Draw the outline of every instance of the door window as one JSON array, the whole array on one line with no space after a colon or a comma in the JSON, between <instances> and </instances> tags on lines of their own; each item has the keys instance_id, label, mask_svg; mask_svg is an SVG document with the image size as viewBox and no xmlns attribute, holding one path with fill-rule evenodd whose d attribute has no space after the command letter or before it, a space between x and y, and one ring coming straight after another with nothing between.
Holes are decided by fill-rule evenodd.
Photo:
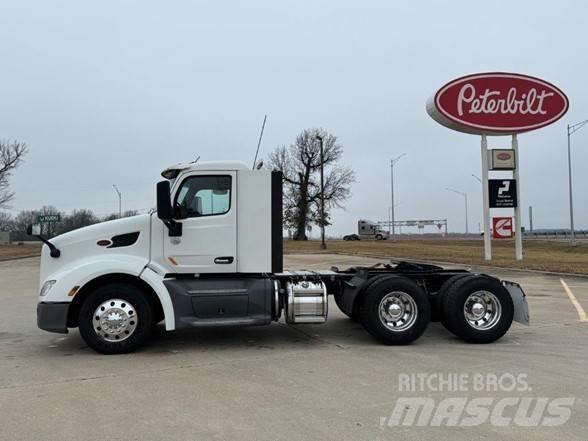
<instances>
[{"instance_id":1,"label":"door window","mask_svg":"<svg viewBox=\"0 0 588 441\"><path fill-rule=\"evenodd\" d=\"M175 205L179 218L199 217L206 216L221 215L226 213L230 210L231 200L231 176L219 175L213 176L193 176L188 178L183 181L176 197Z\"/></svg>"}]
</instances>

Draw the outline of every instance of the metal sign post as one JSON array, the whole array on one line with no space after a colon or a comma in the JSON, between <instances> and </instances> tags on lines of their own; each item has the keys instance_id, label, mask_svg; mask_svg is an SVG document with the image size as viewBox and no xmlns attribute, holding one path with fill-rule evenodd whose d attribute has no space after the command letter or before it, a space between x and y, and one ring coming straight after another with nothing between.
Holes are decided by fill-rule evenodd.
<instances>
[{"instance_id":1,"label":"metal sign post","mask_svg":"<svg viewBox=\"0 0 588 441\"><path fill-rule=\"evenodd\" d=\"M522 225L520 201L520 189L517 189L516 194L516 205L514 209L515 213L515 254L516 260L523 260L522 229ZM518 156L518 142L517 135L515 132L512 136L512 147L515 157L515 167L513 171L513 177L517 186L519 186L519 164L520 164Z\"/></svg>"},{"instance_id":2,"label":"metal sign post","mask_svg":"<svg viewBox=\"0 0 588 441\"><path fill-rule=\"evenodd\" d=\"M553 123L562 117L569 109L569 99L559 88L544 80L523 74L503 72L482 72L459 77L447 83L429 98L426 104L426 111L436 121L447 128L470 134L481 135L484 232L484 255L486 260L491 260L490 206L501 208L515 207L515 252L517 260L523 260L520 194L516 189L519 179L517 134L541 128ZM500 136L512 136L512 150L497 149L492 152L492 167L489 166L487 135ZM494 187L496 179L490 186L487 178L489 170L513 170L513 180L501 180L504 186L498 189ZM489 187L498 191L496 197L489 195ZM585 121L575 127L581 127ZM568 137L571 132L568 126Z\"/></svg>"},{"instance_id":3,"label":"metal sign post","mask_svg":"<svg viewBox=\"0 0 588 441\"><path fill-rule=\"evenodd\" d=\"M484 245L484 259L490 261L492 257L491 254L491 244L490 221L489 195L488 180L488 152L487 137L484 133L481 137L481 148L482 170L483 200Z\"/></svg>"}]
</instances>

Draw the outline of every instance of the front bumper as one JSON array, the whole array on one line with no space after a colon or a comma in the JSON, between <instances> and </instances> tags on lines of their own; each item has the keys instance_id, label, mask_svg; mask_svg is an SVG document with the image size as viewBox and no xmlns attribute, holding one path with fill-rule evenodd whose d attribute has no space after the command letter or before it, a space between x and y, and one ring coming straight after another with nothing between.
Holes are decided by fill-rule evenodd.
<instances>
[{"instance_id":1,"label":"front bumper","mask_svg":"<svg viewBox=\"0 0 588 441\"><path fill-rule=\"evenodd\" d=\"M67 302L54 302L44 303L42 302L37 304L37 324L40 329L51 332L60 333L68 333L67 326L68 311L71 303Z\"/></svg>"}]
</instances>

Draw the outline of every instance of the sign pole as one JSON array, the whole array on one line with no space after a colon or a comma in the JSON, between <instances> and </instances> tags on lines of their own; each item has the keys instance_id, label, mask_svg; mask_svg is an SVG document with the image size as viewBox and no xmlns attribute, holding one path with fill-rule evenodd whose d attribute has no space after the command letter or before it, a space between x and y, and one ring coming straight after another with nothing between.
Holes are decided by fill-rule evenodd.
<instances>
[{"instance_id":1,"label":"sign pole","mask_svg":"<svg viewBox=\"0 0 588 441\"><path fill-rule=\"evenodd\" d=\"M487 138L484 133L481 137L481 149L482 169L481 178L482 176L483 194L483 211L484 233L484 254L485 260L491 261L491 243L490 220L489 198L488 177L488 159Z\"/></svg>"},{"instance_id":2,"label":"sign pole","mask_svg":"<svg viewBox=\"0 0 588 441\"><path fill-rule=\"evenodd\" d=\"M518 140L516 133L512 135L512 148L514 152L515 160L515 168L513 171L513 177L517 186L515 213L515 254L516 260L523 260L523 253L521 215L520 195L519 174Z\"/></svg>"}]
</instances>

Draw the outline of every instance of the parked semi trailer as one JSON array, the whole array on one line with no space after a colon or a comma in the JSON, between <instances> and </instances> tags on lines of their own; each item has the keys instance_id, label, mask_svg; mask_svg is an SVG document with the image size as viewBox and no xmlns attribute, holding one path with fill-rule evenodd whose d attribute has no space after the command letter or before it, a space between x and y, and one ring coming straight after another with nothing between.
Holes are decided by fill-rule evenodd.
<instances>
[{"instance_id":1,"label":"parked semi trailer","mask_svg":"<svg viewBox=\"0 0 588 441\"><path fill-rule=\"evenodd\" d=\"M282 317L289 325L318 324L327 321L329 294L344 314L361 323L366 331L385 344L408 344L421 336L432 318L441 320L445 327L468 343L488 343L497 340L507 332L513 320L528 324L528 309L524 294L519 285L487 275L411 262L390 263L377 266L339 269L284 271L282 241L282 176L280 172L248 169L245 164L235 162L184 163L165 169L162 174L165 179L157 184L157 209L148 214L93 225L44 241L41 258L40 283L37 311L38 327L48 331L62 333L77 327L85 342L96 351L107 354L128 353L147 343L155 325L163 321L167 331L188 327L268 325Z\"/></svg>"}]
</instances>

